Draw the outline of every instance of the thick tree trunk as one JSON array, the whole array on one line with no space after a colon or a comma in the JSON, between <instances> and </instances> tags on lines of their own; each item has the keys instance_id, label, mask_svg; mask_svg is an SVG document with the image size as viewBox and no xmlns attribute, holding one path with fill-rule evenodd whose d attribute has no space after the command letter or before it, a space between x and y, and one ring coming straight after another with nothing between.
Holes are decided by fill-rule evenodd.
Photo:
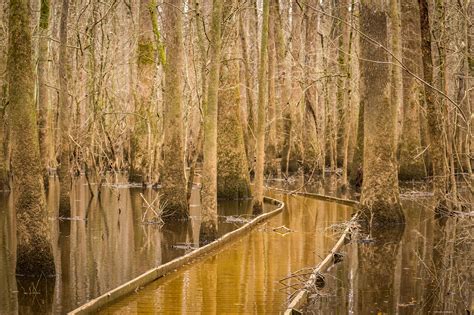
<instances>
[{"instance_id":1,"label":"thick tree trunk","mask_svg":"<svg viewBox=\"0 0 474 315\"><path fill-rule=\"evenodd\" d=\"M361 95L362 106L364 106L364 149L363 172L363 183L361 197L361 208L365 216L371 223L383 225L404 222L404 219L399 200L398 171L395 149L396 145L395 136L397 121L397 106L391 102L391 93L389 55L382 48L375 45L364 38L360 42L361 52L361 76L362 80ZM361 10L360 29L365 34L387 48L389 38L388 33L388 17L385 5L379 2L366 0L361 2Z\"/></svg>"},{"instance_id":2,"label":"thick tree trunk","mask_svg":"<svg viewBox=\"0 0 474 315\"><path fill-rule=\"evenodd\" d=\"M59 217L71 217L70 193L72 186L70 141L69 134L71 110L71 104L69 99L68 84L70 75L68 51L67 45L68 39L68 26L69 0L62 0L62 5L60 23L59 37L60 42L59 49L59 99L58 98L59 108L60 140L61 141L60 158L60 163L58 171L60 185L59 208Z\"/></svg>"},{"instance_id":3,"label":"thick tree trunk","mask_svg":"<svg viewBox=\"0 0 474 315\"><path fill-rule=\"evenodd\" d=\"M250 182L243 134L242 121L240 115L240 105L239 52L236 48L239 40L239 28L238 21L236 16L231 16L227 20L226 44L223 61L220 67L220 85L218 99L218 122L217 127L218 131L217 144L217 197L225 199L238 199L250 197ZM235 7L235 1L227 0L224 12L232 12ZM228 7L227 2L234 5Z\"/></svg>"},{"instance_id":4,"label":"thick tree trunk","mask_svg":"<svg viewBox=\"0 0 474 315\"><path fill-rule=\"evenodd\" d=\"M254 212L261 212L263 209L264 177L265 147L265 137L266 115L266 107L268 99L267 90L268 84L267 79L268 57L268 37L269 15L269 0L263 0L263 8L262 27L260 53L260 57L258 83L258 105L257 112L258 116L257 131L256 169L255 176Z\"/></svg>"},{"instance_id":5,"label":"thick tree trunk","mask_svg":"<svg viewBox=\"0 0 474 315\"><path fill-rule=\"evenodd\" d=\"M39 134L40 154L42 165L43 179L45 187L48 188L49 178L48 170L50 155L50 136L48 131L49 123L49 91L47 86L48 78L48 52L49 38L50 0L41 0L40 16L39 23L38 56L37 74L38 78L38 128Z\"/></svg>"},{"instance_id":6,"label":"thick tree trunk","mask_svg":"<svg viewBox=\"0 0 474 315\"><path fill-rule=\"evenodd\" d=\"M423 156L419 154L422 150L421 146L420 103L422 86L409 72L403 71L403 121L400 146L399 147L400 161L399 180L410 180L423 179L426 175ZM416 0L407 0L401 2L402 32L402 59L404 64L409 70L417 75L421 75L421 67L422 63L421 58L420 17Z\"/></svg>"},{"instance_id":7,"label":"thick tree trunk","mask_svg":"<svg viewBox=\"0 0 474 315\"><path fill-rule=\"evenodd\" d=\"M39 151L37 122L34 101L34 76L31 52L31 40L29 14L27 0L11 0L9 7L9 44L7 68L9 79L9 108L12 138L12 166L14 177L14 205L17 217L17 263L16 270L17 274L38 275L50 275L55 273L55 269L45 203L40 156Z\"/></svg>"},{"instance_id":8,"label":"thick tree trunk","mask_svg":"<svg viewBox=\"0 0 474 315\"><path fill-rule=\"evenodd\" d=\"M214 0L213 4L211 29L212 33L210 46L211 50L211 61L208 90L207 102L204 106L204 121L203 166L202 189L201 195L202 197L202 205L200 239L200 243L204 244L214 240L217 236L217 139L218 98L221 53L221 28L223 4L221 0Z\"/></svg>"},{"instance_id":9,"label":"thick tree trunk","mask_svg":"<svg viewBox=\"0 0 474 315\"><path fill-rule=\"evenodd\" d=\"M165 87L164 88L164 113L163 130L164 134L163 153L163 167L161 172L162 184L162 200L165 206L164 220L188 219L187 188L185 174L185 169L182 108L183 106L183 84L182 80L184 67L183 20L181 7L177 7L175 1L164 1L163 7L164 15L164 30L166 41Z\"/></svg>"}]
</instances>

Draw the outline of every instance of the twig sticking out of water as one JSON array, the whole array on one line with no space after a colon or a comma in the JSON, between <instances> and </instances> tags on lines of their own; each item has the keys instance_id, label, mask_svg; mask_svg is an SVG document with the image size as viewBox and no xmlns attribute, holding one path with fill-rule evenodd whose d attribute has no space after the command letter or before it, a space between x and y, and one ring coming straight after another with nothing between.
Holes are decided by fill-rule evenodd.
<instances>
[{"instance_id":1,"label":"twig sticking out of water","mask_svg":"<svg viewBox=\"0 0 474 315\"><path fill-rule=\"evenodd\" d=\"M142 216L142 220L141 220L143 224L156 224L160 226L160 227L164 225L164 221L162 219L163 210L166 208L166 201L159 205L155 208L155 203L160 199L160 195L157 195L154 200L150 203L148 201L141 192L140 195L146 206L146 207L145 211ZM147 220L147 215L150 210L153 214L153 217L151 219Z\"/></svg>"}]
</instances>

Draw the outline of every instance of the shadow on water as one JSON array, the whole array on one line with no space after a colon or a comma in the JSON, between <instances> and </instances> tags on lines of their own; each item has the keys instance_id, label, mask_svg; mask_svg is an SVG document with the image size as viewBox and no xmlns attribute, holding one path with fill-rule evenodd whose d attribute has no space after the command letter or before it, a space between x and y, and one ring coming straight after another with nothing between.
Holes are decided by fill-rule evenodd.
<instances>
[{"instance_id":1,"label":"shadow on water","mask_svg":"<svg viewBox=\"0 0 474 315\"><path fill-rule=\"evenodd\" d=\"M426 197L405 198L402 203L406 218L405 230L387 230L380 234L372 234L370 238L361 233L356 240L342 248L343 262L334 266L328 273L328 285L322 290L313 293L310 304L305 311L310 314L473 314L473 279L474 269L471 262L474 262L472 216L459 216L437 217L434 213L431 199Z\"/></svg>"},{"instance_id":2,"label":"shadow on water","mask_svg":"<svg viewBox=\"0 0 474 315\"><path fill-rule=\"evenodd\" d=\"M131 188L120 181L105 185L102 189L100 198L92 198L85 179L81 178L75 182L71 195L71 218L58 219L59 186L56 180L51 179L47 196L47 202L57 276L53 278L39 278L15 277L15 229L11 194L0 195L0 314L63 314L154 267L163 264L192 250L199 245L200 212L199 191L194 188L191 199L191 220L184 221L179 224L166 224L161 227L156 224L144 224L141 219L147 207L143 198L149 203L154 202L160 192L151 189ZM244 222L234 221L228 222L227 217L246 217L250 212L250 207L246 201L219 202L219 236L241 226Z\"/></svg>"}]
</instances>

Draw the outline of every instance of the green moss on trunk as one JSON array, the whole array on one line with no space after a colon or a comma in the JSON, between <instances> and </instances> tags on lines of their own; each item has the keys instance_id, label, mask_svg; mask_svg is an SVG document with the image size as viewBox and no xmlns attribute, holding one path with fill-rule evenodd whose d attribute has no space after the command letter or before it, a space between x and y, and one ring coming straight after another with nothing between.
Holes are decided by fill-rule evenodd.
<instances>
[{"instance_id":1,"label":"green moss on trunk","mask_svg":"<svg viewBox=\"0 0 474 315\"><path fill-rule=\"evenodd\" d=\"M41 163L39 153L38 133L35 107L34 102L34 75L32 66L30 25L27 1L23 0L11 0L9 7L9 32L10 30L8 61L10 117L12 148L12 168L14 176L14 203L17 219L17 273L32 275L49 275L55 273L54 261L48 224L42 180Z\"/></svg>"}]
</instances>

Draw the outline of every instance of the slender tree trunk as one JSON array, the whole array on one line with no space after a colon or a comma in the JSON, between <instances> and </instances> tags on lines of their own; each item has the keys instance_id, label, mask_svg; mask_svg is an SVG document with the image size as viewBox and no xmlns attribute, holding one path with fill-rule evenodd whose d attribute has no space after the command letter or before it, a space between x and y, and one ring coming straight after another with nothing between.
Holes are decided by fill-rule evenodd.
<instances>
[{"instance_id":1,"label":"slender tree trunk","mask_svg":"<svg viewBox=\"0 0 474 315\"><path fill-rule=\"evenodd\" d=\"M321 142L319 138L321 135L317 132L321 129L319 125L319 118L321 114L318 107L318 99L320 98L315 80L318 75L318 55L317 49L318 35L318 14L309 8L305 16L306 23L305 46L305 85L304 102L305 106L304 121L304 132L302 133L303 149L303 166L306 173L313 174L324 172L324 163L321 159L322 153ZM314 1L310 3L315 5Z\"/></svg>"},{"instance_id":2,"label":"slender tree trunk","mask_svg":"<svg viewBox=\"0 0 474 315\"><path fill-rule=\"evenodd\" d=\"M209 79L207 102L204 106L204 130L203 157L202 198L202 206L200 238L200 243L204 244L214 240L217 236L217 130L219 77L221 57L221 29L223 1L219 0L214 0L212 12L211 39L211 65Z\"/></svg>"},{"instance_id":3,"label":"slender tree trunk","mask_svg":"<svg viewBox=\"0 0 474 315\"><path fill-rule=\"evenodd\" d=\"M71 103L69 99L68 83L70 75L68 50L67 46L68 40L68 28L69 0L62 0L62 5L60 21L59 34L60 45L59 46L59 66L58 70L59 76L59 113L60 135L61 146L60 153L60 163L58 171L60 184L59 213L59 217L70 217L71 213L70 197L70 193L72 185L71 168L71 162L69 130L71 119Z\"/></svg>"},{"instance_id":4,"label":"slender tree trunk","mask_svg":"<svg viewBox=\"0 0 474 315\"><path fill-rule=\"evenodd\" d=\"M390 42L389 46L393 54L398 60L402 60L401 22L399 0L390 0L389 9L388 13L390 17L389 23L390 35ZM401 116L403 95L403 86L402 69L397 64L393 57L389 60L394 64L391 68L391 101L396 107L398 119L395 134L396 143L398 144L401 127Z\"/></svg>"},{"instance_id":5,"label":"slender tree trunk","mask_svg":"<svg viewBox=\"0 0 474 315\"><path fill-rule=\"evenodd\" d=\"M9 140L9 127L6 120L7 116L8 94L8 75L6 70L7 62L7 45L2 45L0 48L0 73L4 73L0 77L0 191L10 191L9 175L10 171L8 154ZM8 13L6 9L8 3L6 2L0 5L1 10L0 15L0 19L4 20L8 20ZM7 28L0 30L0 37L2 41L7 42L8 33Z\"/></svg>"},{"instance_id":6,"label":"slender tree trunk","mask_svg":"<svg viewBox=\"0 0 474 315\"><path fill-rule=\"evenodd\" d=\"M263 0L263 8L262 27L260 53L260 57L258 83L258 106L257 111L258 115L257 132L256 170L255 176L254 212L261 212L263 209L264 177L265 147L266 104L268 100L267 97L267 89L268 47L269 6L269 0Z\"/></svg>"},{"instance_id":7,"label":"slender tree trunk","mask_svg":"<svg viewBox=\"0 0 474 315\"><path fill-rule=\"evenodd\" d=\"M149 167L152 160L151 154L152 148L148 145L152 141L147 141L150 136L149 133L151 131L150 124L154 77L156 70L156 57L154 41L152 13L154 2L153 0L140 0L139 15L139 28L137 57L138 79L138 83L136 91L136 98L134 122L133 130L130 141L130 165L129 180L132 182L148 183L151 179L148 173Z\"/></svg>"},{"instance_id":8,"label":"slender tree trunk","mask_svg":"<svg viewBox=\"0 0 474 315\"><path fill-rule=\"evenodd\" d=\"M367 220L374 224L383 225L404 222L399 199L398 174L397 160L395 154L396 140L395 136L397 121L397 105L391 102L391 93L389 55L382 48L375 45L364 38L360 42L361 52L361 73L362 83L361 98L364 108L364 149L363 172L363 183L361 195L361 208ZM360 13L361 13L360 26L361 31L372 39L387 47L389 39L388 32L388 17L385 5L378 1L363 0L361 4Z\"/></svg>"},{"instance_id":9,"label":"slender tree trunk","mask_svg":"<svg viewBox=\"0 0 474 315\"><path fill-rule=\"evenodd\" d=\"M255 139L254 141L255 123L256 120L254 116L255 110L255 102L253 72L253 68L251 64L250 51L249 46L246 39L249 38L248 22L244 21L247 16L244 11L240 13L239 22L242 56L244 68L244 77L243 79L245 90L247 121L246 128L244 134L246 147L247 159L250 165L253 166L255 151Z\"/></svg>"},{"instance_id":10,"label":"slender tree trunk","mask_svg":"<svg viewBox=\"0 0 474 315\"><path fill-rule=\"evenodd\" d=\"M344 94L346 103L343 116L344 118L342 122L344 124L342 136L343 140L342 145L342 184L344 187L348 184L349 162L349 151L350 137L352 137L352 128L353 123L352 114L353 109L352 108L352 60L353 38L353 28L343 27L343 34L348 33L347 46L347 59L344 57L345 64L341 69L342 73L346 76L345 81L345 87ZM352 24L354 7L354 1L350 2L347 0L342 2L342 7L343 13L339 14L346 22L348 19L348 12L350 7L351 17L350 23Z\"/></svg>"},{"instance_id":11,"label":"slender tree trunk","mask_svg":"<svg viewBox=\"0 0 474 315\"><path fill-rule=\"evenodd\" d=\"M444 207L446 195L446 173L444 160L445 148L443 126L443 118L441 104L437 98L436 92L430 87L425 85L424 87L426 100L426 106L428 125L428 131L430 139L430 152L433 169L433 189L437 205L436 208ZM423 77L426 82L431 85L433 84L433 60L431 48L431 31L428 4L426 0L418 0L420 17L421 33L421 45L423 68Z\"/></svg>"},{"instance_id":12,"label":"slender tree trunk","mask_svg":"<svg viewBox=\"0 0 474 315\"><path fill-rule=\"evenodd\" d=\"M187 187L185 173L185 166L183 132L184 131L182 114L183 100L183 81L182 81L184 66L183 20L181 7L177 7L176 2L167 0L163 2L164 20L164 30L166 41L165 87L164 88L164 113L163 130L164 134L163 155L163 167L161 172L162 182L162 200L165 204L165 220L172 220L188 218Z\"/></svg>"},{"instance_id":13,"label":"slender tree trunk","mask_svg":"<svg viewBox=\"0 0 474 315\"><path fill-rule=\"evenodd\" d=\"M277 109L276 88L276 75L275 71L276 67L275 31L275 26L276 16L275 7L273 4L269 4L270 7L269 12L269 19L273 23L269 23L268 36L268 69L267 73L268 79L268 92L267 115L267 132L268 136L266 140L266 147L265 151L266 161L265 173L276 175L278 170L274 167L276 156L277 119L276 114Z\"/></svg>"},{"instance_id":14,"label":"slender tree trunk","mask_svg":"<svg viewBox=\"0 0 474 315\"><path fill-rule=\"evenodd\" d=\"M9 43L7 69L9 78L9 111L11 124L12 142L12 168L14 176L14 203L17 219L17 263L16 270L17 274L36 275L50 275L55 273L54 258L52 253L51 238L48 225L39 149L37 122L34 100L34 74L32 62L32 46L28 5L28 0L11 0L9 4Z\"/></svg>"},{"instance_id":15,"label":"slender tree trunk","mask_svg":"<svg viewBox=\"0 0 474 315\"><path fill-rule=\"evenodd\" d=\"M49 91L47 86L49 55L48 55L50 7L50 0L41 0L40 16L39 23L38 56L38 68L37 72L38 80L38 124L39 134L40 154L42 165L44 185L47 189L49 181L49 175L48 170L50 155L50 136L48 131L49 123Z\"/></svg>"},{"instance_id":16,"label":"slender tree trunk","mask_svg":"<svg viewBox=\"0 0 474 315\"><path fill-rule=\"evenodd\" d=\"M421 152L421 145L420 104L421 86L412 75L404 71L403 74L403 121L400 148L400 161L399 180L405 180L420 179L424 178L426 174L423 157L418 154ZM420 17L416 0L407 0L401 2L402 32L402 59L405 66L417 75L421 75L421 67L422 63L421 58Z\"/></svg>"}]
</instances>

